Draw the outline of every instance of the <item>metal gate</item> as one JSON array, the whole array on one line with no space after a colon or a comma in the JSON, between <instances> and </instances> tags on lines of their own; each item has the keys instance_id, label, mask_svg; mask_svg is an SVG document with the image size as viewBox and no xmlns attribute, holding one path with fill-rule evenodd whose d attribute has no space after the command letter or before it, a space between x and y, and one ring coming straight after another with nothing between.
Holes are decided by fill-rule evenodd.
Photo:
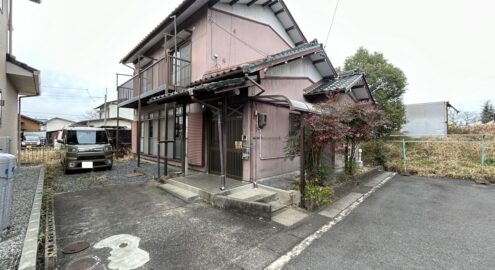
<instances>
[{"instance_id":1,"label":"metal gate","mask_svg":"<svg viewBox=\"0 0 495 270\"><path fill-rule=\"evenodd\" d=\"M233 105L227 108L227 112L225 120L225 128L226 132L225 136L226 144L226 176L234 179L242 179L242 149L236 149L235 144L236 141L242 141L243 105ZM209 173L220 174L221 169L220 162L219 144L218 140L219 136L218 131L217 120L215 115L211 115L209 123L209 151L208 155L209 161Z\"/></svg>"}]
</instances>

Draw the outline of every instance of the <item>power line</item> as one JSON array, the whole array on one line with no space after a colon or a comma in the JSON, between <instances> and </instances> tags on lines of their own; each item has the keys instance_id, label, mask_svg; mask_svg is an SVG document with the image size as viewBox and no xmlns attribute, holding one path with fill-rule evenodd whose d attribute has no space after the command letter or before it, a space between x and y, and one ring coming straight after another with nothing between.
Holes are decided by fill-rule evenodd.
<instances>
[{"instance_id":1,"label":"power line","mask_svg":"<svg viewBox=\"0 0 495 270\"><path fill-rule=\"evenodd\" d=\"M232 33L228 30L223 27L213 20L213 18L210 18L211 23L215 24L215 25L228 34L242 43L256 52L266 57L268 54L255 47L251 45L247 42L241 39Z\"/></svg>"},{"instance_id":2,"label":"power line","mask_svg":"<svg viewBox=\"0 0 495 270\"><path fill-rule=\"evenodd\" d=\"M336 15L340 0L337 0L334 12L332 18L330 26L327 34L326 41L324 47L325 49L328 43L329 38L334 22L334 18L335 20Z\"/></svg>"}]
</instances>

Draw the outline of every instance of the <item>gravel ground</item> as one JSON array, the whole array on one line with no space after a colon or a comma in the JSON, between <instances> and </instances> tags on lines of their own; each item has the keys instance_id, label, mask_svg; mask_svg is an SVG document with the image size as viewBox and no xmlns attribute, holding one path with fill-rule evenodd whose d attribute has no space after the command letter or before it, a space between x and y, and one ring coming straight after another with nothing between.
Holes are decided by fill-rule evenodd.
<instances>
[{"instance_id":1,"label":"gravel ground","mask_svg":"<svg viewBox=\"0 0 495 270\"><path fill-rule=\"evenodd\" d=\"M134 160L130 161L116 161L113 166L112 170L77 171L67 175L62 173L58 176L54 184L54 190L56 193L69 192L73 192L96 188L99 188L110 185L121 184L140 183L149 181L157 176L157 166L156 164L143 161L140 168L137 168L137 161ZM145 174L143 176L131 177L127 177L127 174L133 173L135 171ZM169 166L169 173L176 171L173 167ZM163 173L163 166L160 167Z\"/></svg>"},{"instance_id":2,"label":"gravel ground","mask_svg":"<svg viewBox=\"0 0 495 270\"><path fill-rule=\"evenodd\" d=\"M41 167L23 167L16 170L13 191L13 198L10 217L10 227L0 239L0 269L4 270L16 269L22 250L22 245L29 220L33 201Z\"/></svg>"}]
</instances>

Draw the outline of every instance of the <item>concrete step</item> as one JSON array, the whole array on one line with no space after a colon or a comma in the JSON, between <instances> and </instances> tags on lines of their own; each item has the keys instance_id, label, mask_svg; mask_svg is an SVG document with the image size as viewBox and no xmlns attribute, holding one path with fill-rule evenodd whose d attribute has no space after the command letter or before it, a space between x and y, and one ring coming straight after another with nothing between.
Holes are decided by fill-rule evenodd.
<instances>
[{"instance_id":1,"label":"concrete step","mask_svg":"<svg viewBox=\"0 0 495 270\"><path fill-rule=\"evenodd\" d=\"M274 200L274 201L267 202L273 207L271 208L272 214L273 214L280 211L280 210L284 209L287 205L286 205L282 203L278 200Z\"/></svg>"},{"instance_id":2,"label":"concrete step","mask_svg":"<svg viewBox=\"0 0 495 270\"><path fill-rule=\"evenodd\" d=\"M187 202L189 202L193 201L199 197L197 193L187 190L177 186L169 184L164 184L159 186L159 188L166 191L174 196Z\"/></svg>"},{"instance_id":3,"label":"concrete step","mask_svg":"<svg viewBox=\"0 0 495 270\"><path fill-rule=\"evenodd\" d=\"M275 200L277 195L275 192L273 192L257 188L249 188L251 189L246 189L240 190L226 196L228 197L240 200L258 202L264 202L266 203Z\"/></svg>"}]
</instances>

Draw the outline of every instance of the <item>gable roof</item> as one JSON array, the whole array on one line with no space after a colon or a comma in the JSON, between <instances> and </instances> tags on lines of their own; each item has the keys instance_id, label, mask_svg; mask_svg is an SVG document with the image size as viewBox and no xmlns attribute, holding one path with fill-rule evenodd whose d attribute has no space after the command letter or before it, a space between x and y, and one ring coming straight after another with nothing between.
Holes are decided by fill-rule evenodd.
<instances>
[{"instance_id":1,"label":"gable roof","mask_svg":"<svg viewBox=\"0 0 495 270\"><path fill-rule=\"evenodd\" d=\"M21 118L29 120L35 122L39 124L44 124L44 122L40 120L32 118L28 116L22 114L21 117Z\"/></svg>"},{"instance_id":2,"label":"gable roof","mask_svg":"<svg viewBox=\"0 0 495 270\"><path fill-rule=\"evenodd\" d=\"M107 103L102 103L102 104L94 108L94 109L98 109L105 106L105 104L110 104L110 105L114 104L114 105L118 103L117 100L114 100L110 101L105 102Z\"/></svg>"},{"instance_id":3,"label":"gable roof","mask_svg":"<svg viewBox=\"0 0 495 270\"><path fill-rule=\"evenodd\" d=\"M369 100L374 100L370 90L369 89L365 76L365 74L356 70L341 73L337 78L325 79L311 86L304 90L304 96L321 95L325 95L331 92L335 92L340 91L348 92L356 87L365 88L369 95Z\"/></svg>"},{"instance_id":4,"label":"gable roof","mask_svg":"<svg viewBox=\"0 0 495 270\"><path fill-rule=\"evenodd\" d=\"M306 43L291 49L286 50L259 60L242 64L232 67L204 75L200 80L192 82L190 86L195 86L201 84L211 82L220 79L240 74L251 74L265 68L275 66L304 57L310 57L322 77L330 79L335 77L337 73L333 67L321 44L314 40L313 42Z\"/></svg>"},{"instance_id":5,"label":"gable roof","mask_svg":"<svg viewBox=\"0 0 495 270\"><path fill-rule=\"evenodd\" d=\"M179 25L205 5L212 7L219 2L226 3L233 5L241 4L249 6L256 5L268 6L274 13L284 27L286 31L296 46L308 42L283 1L284 0L184 0L160 23L149 33L128 53L121 59L120 63L126 64L134 61L138 54L142 53L150 48L162 39L165 34L173 31L173 25L174 19L171 17L176 16L177 20L177 25Z\"/></svg>"},{"instance_id":6,"label":"gable roof","mask_svg":"<svg viewBox=\"0 0 495 270\"><path fill-rule=\"evenodd\" d=\"M54 120L60 120L68 122L75 123L75 121L70 120L58 117L53 117L55 118L52 118L46 121L49 122L50 122Z\"/></svg>"}]
</instances>

